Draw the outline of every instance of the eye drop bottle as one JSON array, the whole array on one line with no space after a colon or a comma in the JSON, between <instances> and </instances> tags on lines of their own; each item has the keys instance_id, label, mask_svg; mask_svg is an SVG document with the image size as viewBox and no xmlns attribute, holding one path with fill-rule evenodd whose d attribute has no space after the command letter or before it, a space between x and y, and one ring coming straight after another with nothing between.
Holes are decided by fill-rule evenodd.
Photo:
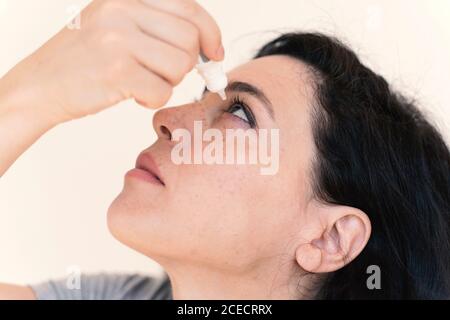
<instances>
[{"instance_id":1,"label":"eye drop bottle","mask_svg":"<svg viewBox=\"0 0 450 320\"><path fill-rule=\"evenodd\" d=\"M198 72L204 80L206 84L206 88L211 92L217 93L222 99L222 100L226 100L225 88L227 87L228 81L226 75L223 70L223 62L212 61L207 58L202 54L200 54L199 61L196 67Z\"/></svg>"}]
</instances>

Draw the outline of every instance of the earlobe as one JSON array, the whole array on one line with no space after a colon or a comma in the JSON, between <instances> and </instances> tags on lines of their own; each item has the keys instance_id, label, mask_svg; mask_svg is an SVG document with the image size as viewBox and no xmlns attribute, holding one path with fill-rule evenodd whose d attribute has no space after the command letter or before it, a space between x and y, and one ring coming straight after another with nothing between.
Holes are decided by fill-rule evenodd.
<instances>
[{"instance_id":1,"label":"earlobe","mask_svg":"<svg viewBox=\"0 0 450 320\"><path fill-rule=\"evenodd\" d=\"M320 267L322 263L322 253L320 249L313 244L309 243L298 246L296 252L296 260L300 267L305 271L314 273L319 272Z\"/></svg>"},{"instance_id":2,"label":"earlobe","mask_svg":"<svg viewBox=\"0 0 450 320\"><path fill-rule=\"evenodd\" d=\"M313 240L309 243L301 245L297 248L296 255L297 262L306 272L321 273L332 272L344 266L345 265L346 257L345 252L343 252L340 246L341 240L335 226L333 225L332 229L323 231L320 236Z\"/></svg>"}]
</instances>

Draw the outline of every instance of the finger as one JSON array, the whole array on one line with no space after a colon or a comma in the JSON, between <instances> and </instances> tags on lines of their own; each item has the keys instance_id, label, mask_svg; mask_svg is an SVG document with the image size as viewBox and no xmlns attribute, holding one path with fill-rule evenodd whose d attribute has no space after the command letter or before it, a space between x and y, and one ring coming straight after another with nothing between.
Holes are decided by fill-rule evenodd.
<instances>
[{"instance_id":1,"label":"finger","mask_svg":"<svg viewBox=\"0 0 450 320\"><path fill-rule=\"evenodd\" d=\"M141 105L145 107L155 109L164 106L168 101L172 93L172 86L159 76L149 71L143 66L136 62L133 66L129 68L127 73L122 76L118 82L120 87L120 90L124 97L129 98L133 98Z\"/></svg>"},{"instance_id":2,"label":"finger","mask_svg":"<svg viewBox=\"0 0 450 320\"><path fill-rule=\"evenodd\" d=\"M174 86L178 84L183 80L184 76L194 68L196 61L194 58L182 50L157 39L148 36L142 32L138 32L128 39L129 43L127 48L130 48L131 55L140 63L148 69L163 78Z\"/></svg>"},{"instance_id":3,"label":"finger","mask_svg":"<svg viewBox=\"0 0 450 320\"><path fill-rule=\"evenodd\" d=\"M172 14L189 21L198 28L200 35L200 46L202 51L209 59L218 61L223 60L224 56L220 29L216 22L206 10L204 9L193 0L140 0L145 4L162 11Z\"/></svg>"},{"instance_id":4,"label":"finger","mask_svg":"<svg viewBox=\"0 0 450 320\"><path fill-rule=\"evenodd\" d=\"M130 16L140 29L148 35L158 39L182 50L191 55L193 59L198 59L200 48L199 32L196 26L182 18L151 8L139 2L135 2L130 8Z\"/></svg>"}]
</instances>

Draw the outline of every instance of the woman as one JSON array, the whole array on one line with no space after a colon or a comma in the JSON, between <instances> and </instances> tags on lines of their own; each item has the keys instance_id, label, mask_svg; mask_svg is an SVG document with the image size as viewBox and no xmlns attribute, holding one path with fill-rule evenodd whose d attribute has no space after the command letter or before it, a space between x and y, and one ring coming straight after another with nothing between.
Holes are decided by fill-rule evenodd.
<instances>
[{"instance_id":1,"label":"woman","mask_svg":"<svg viewBox=\"0 0 450 320\"><path fill-rule=\"evenodd\" d=\"M226 102L208 91L198 102L157 111L153 123L159 139L139 155L135 169L126 174L123 190L109 207L108 228L118 240L160 263L168 274L168 279L155 279L138 276L97 275L82 277L81 290L69 290L63 280L26 287L0 285L0 295L7 298L182 299L369 299L445 299L450 297L450 201L449 150L441 136L412 103L393 91L384 79L361 64L353 52L335 39L320 34L294 33L282 35L264 46L253 60L230 71ZM171 90L194 65L200 49L212 60L221 60L223 56L219 29L209 15L194 2L149 0L124 2L95 0L83 13L85 24L79 32L63 31L33 55L15 68L0 81L0 149L2 156L0 172L4 172L15 159L41 135L57 124L97 112L127 98L133 98L148 107L158 108L168 100ZM180 127L192 133L195 121L201 121L205 129L232 129L279 129L279 170L273 175L260 175L260 165L175 165L170 156L176 143L172 135ZM380 270L381 285L369 286L369 270ZM6 140L13 132L15 141Z\"/></svg>"}]
</instances>

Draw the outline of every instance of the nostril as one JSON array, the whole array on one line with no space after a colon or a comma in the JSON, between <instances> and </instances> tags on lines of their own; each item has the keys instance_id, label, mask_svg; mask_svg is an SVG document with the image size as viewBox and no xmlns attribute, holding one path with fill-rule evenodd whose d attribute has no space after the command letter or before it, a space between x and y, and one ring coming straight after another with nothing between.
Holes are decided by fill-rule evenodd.
<instances>
[{"instance_id":1,"label":"nostril","mask_svg":"<svg viewBox=\"0 0 450 320\"><path fill-rule=\"evenodd\" d=\"M166 126L162 125L161 124L160 129L161 134L169 140L173 139L172 138L171 132L170 131Z\"/></svg>"}]
</instances>

